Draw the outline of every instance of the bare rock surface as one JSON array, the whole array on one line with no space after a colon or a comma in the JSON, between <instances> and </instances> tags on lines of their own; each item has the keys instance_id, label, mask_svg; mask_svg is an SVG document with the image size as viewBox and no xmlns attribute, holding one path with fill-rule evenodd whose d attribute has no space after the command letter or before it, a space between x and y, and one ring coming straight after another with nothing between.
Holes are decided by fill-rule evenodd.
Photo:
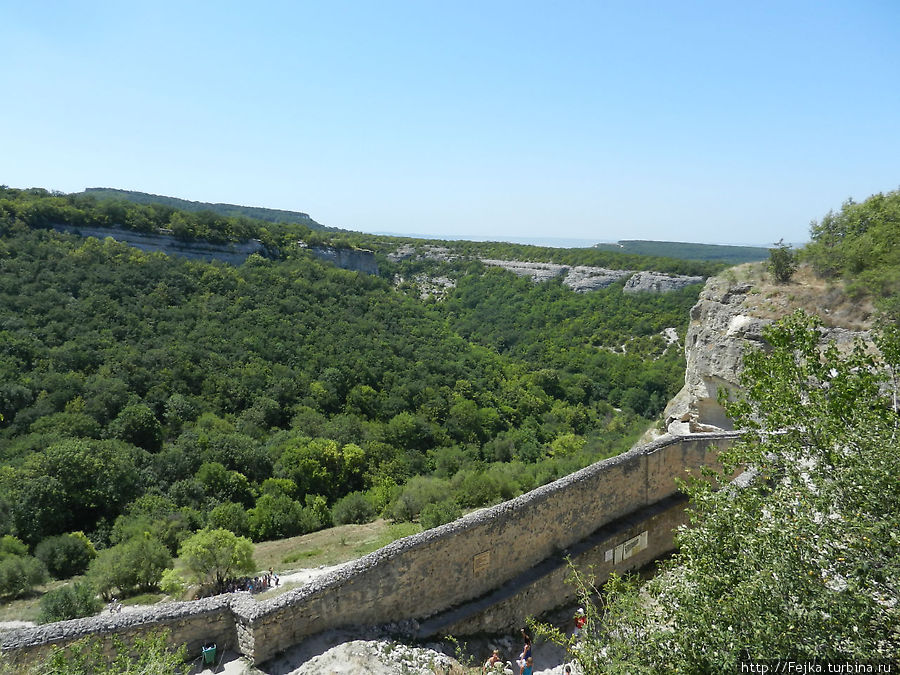
<instances>
[{"instance_id":1,"label":"bare rock surface","mask_svg":"<svg viewBox=\"0 0 900 675\"><path fill-rule=\"evenodd\" d=\"M486 259L481 259L482 263L489 266L495 266L500 267L517 275L523 277L529 277L536 283L549 280L567 274L569 269L568 266L554 263L544 262L529 262L510 260Z\"/></svg>"},{"instance_id":2,"label":"bare rock surface","mask_svg":"<svg viewBox=\"0 0 900 675\"><path fill-rule=\"evenodd\" d=\"M766 347L762 334L763 328L799 308L823 318L822 343L834 341L841 347L849 349L857 338L871 344L867 330L871 325L872 309L864 303L848 303L848 297L838 288L831 287L803 267L789 284L775 284L764 271L762 263L751 263L736 267L708 280L691 312L685 344L686 368L684 387L668 405L665 412L667 431L674 434L734 429L718 399L718 390L739 391L744 351L751 346Z\"/></svg>"},{"instance_id":3,"label":"bare rock surface","mask_svg":"<svg viewBox=\"0 0 900 675\"><path fill-rule=\"evenodd\" d=\"M647 292L662 293L678 290L692 284L703 282L703 277L665 274L649 271L642 271L634 274L625 284L623 291L627 293Z\"/></svg>"},{"instance_id":4,"label":"bare rock surface","mask_svg":"<svg viewBox=\"0 0 900 675\"><path fill-rule=\"evenodd\" d=\"M575 266L570 269L564 281L565 284L577 292L587 292L604 288L633 273L629 270L615 270L590 266Z\"/></svg>"}]
</instances>

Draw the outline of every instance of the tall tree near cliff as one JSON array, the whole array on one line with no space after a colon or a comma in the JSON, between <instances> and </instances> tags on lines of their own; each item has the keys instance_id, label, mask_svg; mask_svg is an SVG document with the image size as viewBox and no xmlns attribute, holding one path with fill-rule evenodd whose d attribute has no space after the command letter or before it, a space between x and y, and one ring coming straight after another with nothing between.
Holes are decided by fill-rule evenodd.
<instances>
[{"instance_id":1,"label":"tall tree near cliff","mask_svg":"<svg viewBox=\"0 0 900 675\"><path fill-rule=\"evenodd\" d=\"M736 672L741 659L896 659L900 651L900 456L895 450L900 421L895 402L897 381L884 375L900 366L896 332L881 339L882 361L858 345L850 354L841 354L833 344L820 350L816 320L798 312L764 333L772 349L752 351L745 356L744 398L728 405L729 414L746 433L737 445L723 455L725 469L712 483L694 479L688 487L691 498L691 526L680 534L678 552L654 579L640 589L635 582L613 579L607 587L607 603L602 610L591 607L591 622L578 654L586 673L691 673ZM751 466L756 476L744 487L736 488L728 481L734 468Z\"/></svg>"},{"instance_id":2,"label":"tall tree near cliff","mask_svg":"<svg viewBox=\"0 0 900 675\"><path fill-rule=\"evenodd\" d=\"M795 254L788 245L784 244L782 239L777 242L774 247L769 249L770 256L767 267L778 283L785 283L789 281L797 269L797 263Z\"/></svg>"}]
</instances>

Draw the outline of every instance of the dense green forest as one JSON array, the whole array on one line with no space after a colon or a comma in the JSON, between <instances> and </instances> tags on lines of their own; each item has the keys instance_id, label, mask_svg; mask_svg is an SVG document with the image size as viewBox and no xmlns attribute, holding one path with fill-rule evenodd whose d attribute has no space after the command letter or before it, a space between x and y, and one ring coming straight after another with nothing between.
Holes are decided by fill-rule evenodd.
<instances>
[{"instance_id":1,"label":"dense green forest","mask_svg":"<svg viewBox=\"0 0 900 675\"><path fill-rule=\"evenodd\" d=\"M557 281L536 284L472 260L448 263L465 271L443 302L425 301L394 287L391 278L408 263L385 263L387 278L362 275L323 264L294 242L303 225L268 231L278 259L253 256L240 267L175 258L48 229L54 223L124 224L137 229L187 224L189 234L236 238L260 232L258 221L186 213L157 205L138 205L6 188L0 196L0 531L13 554L0 554L0 574L15 563L19 579L33 579L17 542L21 541L57 577L83 571L94 549L97 585L116 585L121 592L146 587L146 581L108 581L117 560L153 560L159 573L190 534L202 527L222 527L257 540L285 537L342 522L361 522L380 515L432 525L457 517L460 511L506 499L630 446L682 384L683 358L679 344L668 345L659 332L674 326L682 335L699 286L664 295L622 293L622 283L588 294L576 294ZM15 595L22 587L0 587L0 595ZM641 267L649 261L629 257L627 264Z\"/></svg>"},{"instance_id":2,"label":"dense green forest","mask_svg":"<svg viewBox=\"0 0 900 675\"><path fill-rule=\"evenodd\" d=\"M252 207L219 203L196 202L178 198L133 191L110 188L86 188L82 194L104 200L122 200L146 205L153 204L161 205L188 212L200 212L207 211L223 217L241 217L274 223L284 223L301 224L313 229L332 231L338 231L338 228L327 227L315 221L306 213L261 207Z\"/></svg>"},{"instance_id":3,"label":"dense green forest","mask_svg":"<svg viewBox=\"0 0 900 675\"><path fill-rule=\"evenodd\" d=\"M768 257L768 249L761 247L675 242L635 240L622 240L614 244L602 243L594 245L599 249L611 250L642 255L675 257L680 259L722 262L733 265L764 260Z\"/></svg>"}]
</instances>

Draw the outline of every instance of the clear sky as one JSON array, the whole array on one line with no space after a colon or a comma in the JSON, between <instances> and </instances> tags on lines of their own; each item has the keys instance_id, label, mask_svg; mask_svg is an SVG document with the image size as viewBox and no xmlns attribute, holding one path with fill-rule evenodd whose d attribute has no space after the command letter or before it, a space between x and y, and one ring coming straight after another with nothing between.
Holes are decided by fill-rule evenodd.
<instances>
[{"instance_id":1,"label":"clear sky","mask_svg":"<svg viewBox=\"0 0 900 675\"><path fill-rule=\"evenodd\" d=\"M604 241L630 238L753 244L806 241L809 222L845 201L900 187L900 0L608 1L453 0L278 2L89 2L0 0L0 183L15 187L42 187L70 192L97 186L125 188L192 199L304 211L323 224L365 231L506 238L565 237Z\"/></svg>"}]
</instances>

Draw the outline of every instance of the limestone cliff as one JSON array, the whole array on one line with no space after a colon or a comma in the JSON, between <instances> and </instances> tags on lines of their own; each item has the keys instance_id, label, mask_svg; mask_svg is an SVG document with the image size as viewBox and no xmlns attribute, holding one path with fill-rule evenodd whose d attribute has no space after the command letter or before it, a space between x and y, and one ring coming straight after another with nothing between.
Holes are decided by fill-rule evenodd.
<instances>
[{"instance_id":1,"label":"limestone cliff","mask_svg":"<svg viewBox=\"0 0 900 675\"><path fill-rule=\"evenodd\" d=\"M664 414L667 430L673 434L734 428L717 399L719 389L738 391L744 351L752 345L763 346L762 328L799 308L823 318L822 339L850 347L857 336L867 341L871 324L872 310L871 304L850 300L839 287L829 286L806 268L801 268L790 283L776 286L769 278L760 262L732 268L718 276L708 279L696 305L692 308L685 342L686 370L684 387L668 405Z\"/></svg>"},{"instance_id":2,"label":"limestone cliff","mask_svg":"<svg viewBox=\"0 0 900 675\"><path fill-rule=\"evenodd\" d=\"M309 249L311 253L321 260L332 263L338 267L344 269L377 276L379 271L376 259L372 250L340 248L326 246L316 246Z\"/></svg>"},{"instance_id":3,"label":"limestone cliff","mask_svg":"<svg viewBox=\"0 0 900 675\"><path fill-rule=\"evenodd\" d=\"M108 237L147 252L158 252L193 259L208 261L218 260L234 265L240 265L252 254L266 255L265 247L257 239L243 242L230 242L216 243L204 241L181 241L170 234L162 233L148 233L118 228L92 227L79 227L60 224L52 226L55 230L85 237L94 237L101 240Z\"/></svg>"}]
</instances>

